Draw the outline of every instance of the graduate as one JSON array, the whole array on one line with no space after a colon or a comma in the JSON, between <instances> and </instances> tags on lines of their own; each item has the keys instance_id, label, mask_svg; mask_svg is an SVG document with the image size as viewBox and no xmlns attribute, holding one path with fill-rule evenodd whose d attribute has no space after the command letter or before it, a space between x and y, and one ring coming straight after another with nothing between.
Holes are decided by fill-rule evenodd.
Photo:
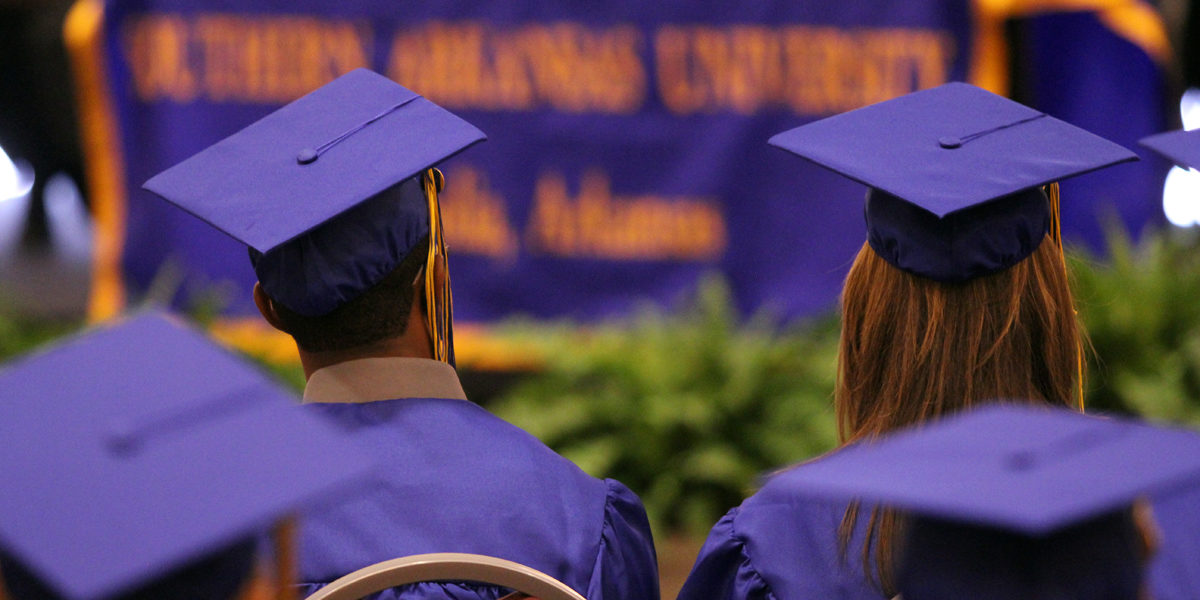
<instances>
[{"instance_id":1,"label":"graduate","mask_svg":"<svg viewBox=\"0 0 1200 600\"><path fill-rule=\"evenodd\" d=\"M1072 411L1024 405L993 405L882 437L874 442L851 446L782 475L780 484L799 495L885 504L905 514L896 585L904 600L1137 600L1148 597L1146 567L1162 536L1200 537L1198 523L1160 533L1144 497L1172 497L1200 486L1200 435L1193 431L1155 427L1134 421L1086 416Z\"/></svg>"},{"instance_id":2,"label":"graduate","mask_svg":"<svg viewBox=\"0 0 1200 600\"><path fill-rule=\"evenodd\" d=\"M304 398L308 408L351 432L389 467L380 481L341 505L303 515L299 571L307 594L356 569L396 557L431 552L466 552L499 557L537 569L565 583L590 600L658 598L656 558L646 515L638 497L617 481L594 479L529 435L466 400L454 368L450 285L438 198L445 180L436 165L486 138L480 130L415 93L371 71L360 69L345 75L151 179L144 187L248 245L257 278L253 296L265 320L295 338L307 380ZM508 591L469 584L427 583L393 591L396 598L498 598Z\"/></svg>"},{"instance_id":3,"label":"graduate","mask_svg":"<svg viewBox=\"0 0 1200 600\"><path fill-rule=\"evenodd\" d=\"M103 326L49 350L16 361L0 372L0 440L0 596L9 600L281 600L294 597L294 543L290 516L301 507L337 499L338 492L363 481L374 466L346 435L298 407L270 378L171 317L150 313ZM274 546L259 542L274 527Z\"/></svg>"},{"instance_id":4,"label":"graduate","mask_svg":"<svg viewBox=\"0 0 1200 600\"><path fill-rule=\"evenodd\" d=\"M1068 284L1058 225L1058 180L1137 158L1128 150L1023 105L963 83L950 83L824 119L775 135L769 143L869 186L865 209L867 239L849 271L841 300L842 329L835 406L841 445L857 444L898 428L928 421L997 398L1021 398L1023 402L1082 409L1082 344ZM895 555L899 541L896 515L892 510L858 502L798 501L771 480L757 493L727 514L714 526L680 595L681 600L724 598L812 599L816 598L877 599L895 596Z\"/></svg>"}]
</instances>

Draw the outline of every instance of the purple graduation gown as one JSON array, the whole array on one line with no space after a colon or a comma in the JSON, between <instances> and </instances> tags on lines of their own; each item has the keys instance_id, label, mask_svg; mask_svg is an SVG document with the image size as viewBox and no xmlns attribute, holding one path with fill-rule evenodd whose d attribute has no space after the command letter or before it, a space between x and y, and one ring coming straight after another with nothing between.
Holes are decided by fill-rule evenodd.
<instances>
[{"instance_id":1,"label":"purple graduation gown","mask_svg":"<svg viewBox=\"0 0 1200 600\"><path fill-rule=\"evenodd\" d=\"M867 519L860 517L846 554L847 564L858 568L844 568L839 558L837 530L847 506L846 502L829 502L794 496L777 483L788 473L784 472L772 477L761 490L727 513L712 529L677 600L720 600L725 599L772 600L878 600L884 596L869 585L861 571L861 555Z\"/></svg>"},{"instance_id":2,"label":"purple graduation gown","mask_svg":"<svg viewBox=\"0 0 1200 600\"><path fill-rule=\"evenodd\" d=\"M1154 600L1194 600L1200 597L1200 486L1192 485L1187 489L1156 497L1152 503L1152 510L1161 534L1160 547L1151 561L1148 575L1150 595Z\"/></svg>"},{"instance_id":3,"label":"purple graduation gown","mask_svg":"<svg viewBox=\"0 0 1200 600\"><path fill-rule=\"evenodd\" d=\"M781 485L791 471L784 471L771 478L761 490L727 513L711 531L677 600L878 600L885 597L868 583L863 573L861 558L867 520L861 512L844 563L839 560L837 531L848 503L799 497ZM1147 575L1151 597L1157 600L1194 600L1200 597L1200 487L1188 491L1163 495L1152 502L1154 514L1163 535L1162 545L1150 563Z\"/></svg>"},{"instance_id":4,"label":"purple graduation gown","mask_svg":"<svg viewBox=\"0 0 1200 600\"><path fill-rule=\"evenodd\" d=\"M308 595L342 575L375 563L407 555L437 552L461 552L491 555L524 564L559 579L590 600L656 600L659 596L656 558L646 513L638 498L619 481L594 479L527 433L468 401L443 399L399 399L356 404L306 404L356 436L383 464L373 484L355 491L350 497L301 515L300 556L301 593ZM502 598L506 590L464 583L425 583L381 593L380 598L473 600Z\"/></svg>"}]
</instances>

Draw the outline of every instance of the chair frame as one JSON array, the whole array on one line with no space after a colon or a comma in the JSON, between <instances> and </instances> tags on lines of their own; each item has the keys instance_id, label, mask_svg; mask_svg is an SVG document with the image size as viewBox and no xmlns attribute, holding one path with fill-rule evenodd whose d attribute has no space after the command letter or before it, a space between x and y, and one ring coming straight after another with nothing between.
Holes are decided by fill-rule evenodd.
<instances>
[{"instance_id":1,"label":"chair frame","mask_svg":"<svg viewBox=\"0 0 1200 600\"><path fill-rule=\"evenodd\" d=\"M470 581L508 588L541 600L587 600L563 583L546 574L515 562L483 555L460 553L430 553L398 558L374 564L345 575L310 596L305 600L358 600L366 596L395 587L422 582L445 581Z\"/></svg>"}]
</instances>

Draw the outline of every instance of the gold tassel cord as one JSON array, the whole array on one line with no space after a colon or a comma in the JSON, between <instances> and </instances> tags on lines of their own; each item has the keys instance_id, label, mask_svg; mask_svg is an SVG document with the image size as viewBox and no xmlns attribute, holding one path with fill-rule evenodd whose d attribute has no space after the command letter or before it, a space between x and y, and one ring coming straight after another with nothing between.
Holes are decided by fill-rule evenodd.
<instances>
[{"instance_id":1,"label":"gold tassel cord","mask_svg":"<svg viewBox=\"0 0 1200 600\"><path fill-rule=\"evenodd\" d=\"M438 194L444 186L444 175L437 168L430 168L423 173L423 183L429 209L430 237L425 272L425 285L426 315L435 359L452 364L453 359L452 340L452 315L453 311L445 241ZM442 263L442 272L446 275L440 285L435 276L435 266L440 256Z\"/></svg>"},{"instance_id":2,"label":"gold tassel cord","mask_svg":"<svg viewBox=\"0 0 1200 600\"><path fill-rule=\"evenodd\" d=\"M1063 250L1061 231L1060 200L1060 189L1057 181L1046 185L1045 190L1050 201L1051 217L1050 232L1053 240L1059 248L1061 254ZM1065 254L1064 256L1064 266L1065 264Z\"/></svg>"},{"instance_id":3,"label":"gold tassel cord","mask_svg":"<svg viewBox=\"0 0 1200 600\"><path fill-rule=\"evenodd\" d=\"M1062 260L1062 269L1067 270L1067 252L1062 249L1062 215L1060 211L1060 194L1057 182L1045 186L1046 196L1050 198L1050 237L1058 247L1058 255ZM1075 342L1075 382L1079 390L1079 411L1084 413L1084 343ZM1080 313L1072 307L1077 318Z\"/></svg>"}]
</instances>

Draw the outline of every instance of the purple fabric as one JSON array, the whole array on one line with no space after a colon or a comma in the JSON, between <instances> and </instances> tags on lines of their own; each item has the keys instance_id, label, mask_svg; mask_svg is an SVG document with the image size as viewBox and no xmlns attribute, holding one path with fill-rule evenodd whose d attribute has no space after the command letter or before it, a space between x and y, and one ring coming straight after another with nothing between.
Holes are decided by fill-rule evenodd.
<instances>
[{"instance_id":1,"label":"purple fabric","mask_svg":"<svg viewBox=\"0 0 1200 600\"><path fill-rule=\"evenodd\" d=\"M843 566L838 557L837 530L846 506L845 502L819 500L805 495L785 481L790 474L805 470L804 465L771 478L763 488L725 516L714 526L677 600L745 600L878 599L882 597L864 579L860 559L866 520L861 518L846 555L851 562ZM1163 491L1152 498L1155 518L1162 533L1162 545L1149 563L1148 578L1150 594L1156 600L1194 600L1200 587L1200 485Z\"/></svg>"},{"instance_id":2,"label":"purple fabric","mask_svg":"<svg viewBox=\"0 0 1200 600\"><path fill-rule=\"evenodd\" d=\"M729 512L712 530L677 600L878 600L884 596L871 586L862 574L861 559L866 519L859 519L846 553L848 563L844 566L839 557L837 531L846 507L846 502L829 502L796 497L772 482Z\"/></svg>"},{"instance_id":3,"label":"purple fabric","mask_svg":"<svg viewBox=\"0 0 1200 600\"><path fill-rule=\"evenodd\" d=\"M238 593L253 574L259 542L253 537L240 541L232 546L199 558L162 576L140 584L105 600L238 600ZM72 600L50 587L15 558L0 552L0 572L7 597L17 600Z\"/></svg>"},{"instance_id":4,"label":"purple fabric","mask_svg":"<svg viewBox=\"0 0 1200 600\"><path fill-rule=\"evenodd\" d=\"M1177 92L1162 62L1129 36L1117 33L1104 10L1035 11L1007 23L1011 56L1022 57L1011 73L1013 97L1051 115L1132 149L1140 138L1178 125ZM1105 241L1115 223L1124 223L1132 239L1139 239L1141 234L1168 225L1162 209L1163 180L1169 167L1166 161L1154 159L1062 182L1064 236L1070 243L1085 244L1094 252L1107 254ZM1161 98L1139 108L1136 99L1153 96ZM1143 9L1156 2L1137 0L1128 5ZM1120 66L1109 69L1080 68L1082 64Z\"/></svg>"},{"instance_id":5,"label":"purple fabric","mask_svg":"<svg viewBox=\"0 0 1200 600\"><path fill-rule=\"evenodd\" d=\"M429 582L405 586L367 596L366 600L498 600L512 591L503 588L478 585L465 582ZM310 583L297 586L298 596L302 598L309 596L326 586L326 583Z\"/></svg>"},{"instance_id":6,"label":"purple fabric","mask_svg":"<svg viewBox=\"0 0 1200 600\"><path fill-rule=\"evenodd\" d=\"M1200 588L1200 486L1192 486L1155 497L1152 503L1153 514L1161 533L1161 545L1150 563L1149 574L1149 586L1154 600L1194 600Z\"/></svg>"},{"instance_id":7,"label":"purple fabric","mask_svg":"<svg viewBox=\"0 0 1200 600\"><path fill-rule=\"evenodd\" d=\"M107 0L105 62L119 121L128 207L122 263L131 298L147 289L167 256L184 272L179 305L209 291L213 282L232 281L231 314L258 315L248 290L253 283L242 246L137 188L142 181L279 107L279 96L257 100L213 94L203 75L214 63L204 60L201 32L272 31L277 18L360 32L364 63L380 73L397 73L398 62L424 66L416 79L400 80L487 132L491 140L443 165L448 179L447 214L467 210L466 218L447 221L458 321L488 323L515 314L594 321L637 312L647 301L671 307L705 274L717 270L728 276L739 307L748 313L763 307L789 319L823 313L834 308L849 262L864 236L857 202L864 188L820 167L796 160L761 143L772 134L890 94L969 77L977 36L974 3L967 0L843 0L836 2L773 0L731 3L615 1L605 3L480 1L395 4L392 0L319 1L297 0ZM1031 107L1125 145L1170 126L1164 66L1099 20L1091 10L1035 17L1053 23L1013 42L1014 56L1029 69L1012 78L1016 89L1037 85L1027 98ZM639 198L700 199L721 213L728 242L713 253L689 257L568 254L536 244L532 216L540 211L539 184L561 176L566 200L577 206L590 172L604 176L614 207ZM1161 195L1165 162L1155 159L1064 182L1064 234L1101 252L1110 214L1133 233L1163 223ZM254 90L284 74L332 75L351 61L292 61L286 52L236 82ZM179 27L191 33L186 52L149 61L138 40L160 39L143 34ZM566 105L558 100L610 98L620 87L637 96L626 112ZM495 70L495 56L530 51L524 40L559 41L511 69ZM618 74L583 86L570 84L585 73L563 65L597 68L589 55L613 62ZM463 221L496 225L512 245L481 246L491 228L459 228ZM411 58L413 40L447 40L436 56ZM613 32L630 41L627 52L611 53L618 45L576 46L572 41L613 40ZM486 77L457 77L439 64L477 65ZM460 47L452 41L457 27L483 35ZM183 98L172 91L194 78L199 89ZM477 199L494 211L473 219ZM200 29L213 16L226 26ZM1067 19L1089 21L1064 32ZM146 68L176 64L180 71ZM468 201L451 207L454 194Z\"/></svg>"},{"instance_id":8,"label":"purple fabric","mask_svg":"<svg viewBox=\"0 0 1200 600\"><path fill-rule=\"evenodd\" d=\"M487 138L479 129L385 77L366 69L356 69L317 89L149 179L142 186L250 247L265 253L434 165ZM313 163L298 162L297 155L367 124L326 151ZM399 104L403 106L372 122L380 111Z\"/></svg>"},{"instance_id":9,"label":"purple fabric","mask_svg":"<svg viewBox=\"0 0 1200 600\"><path fill-rule=\"evenodd\" d=\"M1005 404L997 404L891 434L871 443L850 445L778 476L772 482L793 494L838 499L859 498L931 516L973 524L1000 527L1030 535L1043 535L1128 506L1140 495L1157 495L1194 482L1200 474L1200 434L1186 429L1150 426L1138 421L1084 415L1070 410Z\"/></svg>"},{"instance_id":10,"label":"purple fabric","mask_svg":"<svg viewBox=\"0 0 1200 600\"><path fill-rule=\"evenodd\" d=\"M1085 600L1139 600L1144 576L1139 535L1129 509L1125 508L1042 536L1033 537L991 527L984 527L937 519L914 517L906 526L907 535L896 577L898 591L905 600Z\"/></svg>"},{"instance_id":11,"label":"purple fabric","mask_svg":"<svg viewBox=\"0 0 1200 600\"><path fill-rule=\"evenodd\" d=\"M736 598L760 600L774 598L769 587L755 568L746 551L744 541L735 536L733 523L740 511L736 507L719 520L712 530L700 552L690 575L678 596L678 600L721 598Z\"/></svg>"},{"instance_id":12,"label":"purple fabric","mask_svg":"<svg viewBox=\"0 0 1200 600\"><path fill-rule=\"evenodd\" d=\"M885 260L903 271L943 282L961 282L1006 269L1030 255L1042 242L1050 226L1049 200L1039 187L997 200L965 209L940 218L925 210L880 190L873 189L868 192L865 212L870 247Z\"/></svg>"},{"instance_id":13,"label":"purple fabric","mask_svg":"<svg viewBox=\"0 0 1200 600\"><path fill-rule=\"evenodd\" d=\"M864 184L894 194L940 217L1028 189L1138 158L1135 154L1116 144L1026 106L965 83L952 82L812 122L775 135L769 143Z\"/></svg>"},{"instance_id":14,"label":"purple fabric","mask_svg":"<svg viewBox=\"0 0 1200 600\"><path fill-rule=\"evenodd\" d=\"M1139 144L1151 149L1184 168L1200 168L1200 130L1186 131L1181 130L1161 133L1145 137L1139 140Z\"/></svg>"},{"instance_id":15,"label":"purple fabric","mask_svg":"<svg viewBox=\"0 0 1200 600\"><path fill-rule=\"evenodd\" d=\"M1041 242L1049 224L1049 208L1039 186L1138 158L1123 147L1028 107L970 85L954 82L846 112L776 134L768 143L871 187L867 204L868 243L880 256L902 270L939 281L959 282L1003 270L1029 255Z\"/></svg>"},{"instance_id":16,"label":"purple fabric","mask_svg":"<svg viewBox=\"0 0 1200 600\"><path fill-rule=\"evenodd\" d=\"M312 591L349 572L383 560L428 552L466 552L496 556L524 564L556 577L590 600L658 599L656 555L644 509L635 495L619 482L590 477L526 433L467 401L439 399L399 399L361 404L318 404L309 406L363 443L384 465L375 480L346 502L303 514L300 569L305 592ZM467 586L424 585L385 594L385 598L496 598L496 589Z\"/></svg>"},{"instance_id":17,"label":"purple fabric","mask_svg":"<svg viewBox=\"0 0 1200 600\"><path fill-rule=\"evenodd\" d=\"M383 76L366 69L357 69L285 106L148 180L144 187L250 247L257 277L269 294L295 312L309 316L324 315L367 290L390 272L429 230L429 213L419 173L486 138L477 128Z\"/></svg>"},{"instance_id":18,"label":"purple fabric","mask_svg":"<svg viewBox=\"0 0 1200 600\"><path fill-rule=\"evenodd\" d=\"M333 218L314 229L263 254L251 248L250 255L258 280L269 295L296 313L309 316L323 315L356 298L380 281L398 265L422 237L429 234L429 210L419 178L412 178Z\"/></svg>"},{"instance_id":19,"label":"purple fabric","mask_svg":"<svg viewBox=\"0 0 1200 600\"><path fill-rule=\"evenodd\" d=\"M151 313L112 322L6 366L0 377L0 481L0 545L56 591L79 600L104 598L156 578L264 528L302 506L328 499L371 470L372 464L347 436L296 407L294 399L262 372L177 320Z\"/></svg>"}]
</instances>

